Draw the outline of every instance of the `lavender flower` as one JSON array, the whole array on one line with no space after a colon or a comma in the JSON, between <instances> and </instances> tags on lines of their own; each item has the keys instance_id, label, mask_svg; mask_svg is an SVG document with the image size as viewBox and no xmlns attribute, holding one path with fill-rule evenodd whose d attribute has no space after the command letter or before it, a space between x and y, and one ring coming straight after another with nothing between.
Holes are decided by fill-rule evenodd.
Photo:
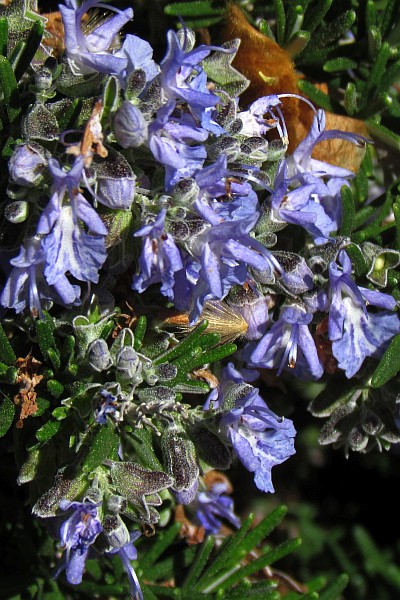
<instances>
[{"instance_id":1,"label":"lavender flower","mask_svg":"<svg viewBox=\"0 0 400 600\"><path fill-rule=\"evenodd\" d=\"M141 293L151 284L161 282L161 293L169 298L173 299L174 295L175 277L175 273L183 269L183 264L180 252L173 238L170 234L165 232L164 228L166 213L166 209L162 209L153 224L146 225L136 232L135 236L141 237L145 238L141 255L139 261L140 273L134 277L132 288Z\"/></svg>"},{"instance_id":2,"label":"lavender flower","mask_svg":"<svg viewBox=\"0 0 400 600\"><path fill-rule=\"evenodd\" d=\"M95 540L103 528L97 516L97 506L90 502L71 502L67 500L60 501L60 508L64 511L73 510L72 514L62 525L60 531L61 544L65 550L64 557L56 572L55 577L57 577L61 571L65 569L68 582L72 584L81 584L86 559L91 545Z\"/></svg>"},{"instance_id":3,"label":"lavender flower","mask_svg":"<svg viewBox=\"0 0 400 600\"><path fill-rule=\"evenodd\" d=\"M130 539L122 546L109 551L108 554L117 554L121 560L128 577L131 596L133 600L144 600L143 594L137 577L134 569L131 563L132 560L137 560L137 551L133 544L139 538L141 534L138 530L130 534Z\"/></svg>"},{"instance_id":4,"label":"lavender flower","mask_svg":"<svg viewBox=\"0 0 400 600\"><path fill-rule=\"evenodd\" d=\"M95 411L95 421L100 424L105 424L108 422L107 415L114 417L116 416L118 403L116 396L104 389L101 389L98 394L100 398L99 404Z\"/></svg>"},{"instance_id":5,"label":"lavender flower","mask_svg":"<svg viewBox=\"0 0 400 600\"><path fill-rule=\"evenodd\" d=\"M357 286L351 277L351 262L346 252L342 250L339 255L340 266L333 262L329 265L330 286L329 339L333 341L332 346L333 354L338 361L339 368L344 370L348 378L352 377L358 372L367 356L380 358L394 336L400 332L400 320L397 314L392 312L396 306L394 298L390 295ZM373 306L388 309L377 313L368 313L366 303Z\"/></svg>"},{"instance_id":6,"label":"lavender flower","mask_svg":"<svg viewBox=\"0 0 400 600\"><path fill-rule=\"evenodd\" d=\"M323 367L318 357L316 346L309 330L309 325L312 320L312 315L307 313L302 307L295 305L284 307L277 321L258 343L254 350L251 344L243 354L249 356L249 363L253 366L265 368L278 368L278 376L285 368L293 369L294 374L302 379L311 377L317 379L323 375Z\"/></svg>"},{"instance_id":7,"label":"lavender flower","mask_svg":"<svg viewBox=\"0 0 400 600\"><path fill-rule=\"evenodd\" d=\"M80 304L80 287L70 283L64 274L60 274L60 276L52 281L52 285L48 285L44 277L43 271L46 258L39 235L26 241L18 256L10 260L10 264L14 267L9 276L1 295L1 306L12 308L19 314L28 306L33 316L43 316L41 302L46 299L55 301L65 306L76 306Z\"/></svg>"},{"instance_id":8,"label":"lavender flower","mask_svg":"<svg viewBox=\"0 0 400 600\"><path fill-rule=\"evenodd\" d=\"M168 100L184 100L191 107L203 109L214 106L220 101L219 97L208 90L205 85L201 91L198 88L198 82L193 81L193 74L199 75L202 71L200 64L210 53L213 50L231 52L231 50L224 50L218 47L202 45L188 52L183 49L177 34L171 30L167 34L167 41L168 45L167 52L161 64L161 85L165 95Z\"/></svg>"},{"instance_id":9,"label":"lavender flower","mask_svg":"<svg viewBox=\"0 0 400 600\"><path fill-rule=\"evenodd\" d=\"M160 108L155 119L149 127L149 141L150 149L157 161L165 166L165 186L168 191L181 179L189 177L202 168L207 152L204 145L192 145L192 142L204 142L208 136L208 132L198 126L194 118L188 114L173 115L176 102L170 101Z\"/></svg>"},{"instance_id":10,"label":"lavender flower","mask_svg":"<svg viewBox=\"0 0 400 600\"><path fill-rule=\"evenodd\" d=\"M72 72L76 75L83 75L92 73L119 74L127 67L127 58L111 54L109 50L119 31L127 22L133 18L133 10L129 8L122 11L109 5L104 5L96 0L87 0L78 8L76 0L65 0L65 6L59 5L65 32L65 44L67 60ZM93 7L106 8L115 12L114 16L100 23L86 35L82 30L82 19L85 13Z\"/></svg>"},{"instance_id":11,"label":"lavender flower","mask_svg":"<svg viewBox=\"0 0 400 600\"><path fill-rule=\"evenodd\" d=\"M238 400L233 408L223 415L221 419L220 428L232 445L244 466L251 472L255 472L255 485L263 492L274 492L271 477L271 471L272 467L283 462L290 456L295 453L294 446L295 429L291 420L280 418L271 411L259 395L259 390L250 386L243 386L249 392Z\"/></svg>"},{"instance_id":12,"label":"lavender flower","mask_svg":"<svg viewBox=\"0 0 400 600\"><path fill-rule=\"evenodd\" d=\"M50 201L40 217L37 229L37 234L45 236L42 241L42 247L47 260L44 272L48 284L52 285L68 272L78 280L97 282L99 277L98 271L106 259L105 239L107 229L96 212L78 190L83 168L83 157L79 156L75 160L74 164L69 172L64 171L55 159L49 159L49 168L54 180ZM87 225L92 234L85 233L80 224L80 220Z\"/></svg>"},{"instance_id":13,"label":"lavender flower","mask_svg":"<svg viewBox=\"0 0 400 600\"><path fill-rule=\"evenodd\" d=\"M213 484L210 490L198 492L194 503L196 510L196 516L205 530L206 534L216 535L220 532L222 525L222 519L227 521L237 528L240 528L240 519L234 513L233 499L226 495L228 488L227 484L223 482L218 482Z\"/></svg>"}]
</instances>

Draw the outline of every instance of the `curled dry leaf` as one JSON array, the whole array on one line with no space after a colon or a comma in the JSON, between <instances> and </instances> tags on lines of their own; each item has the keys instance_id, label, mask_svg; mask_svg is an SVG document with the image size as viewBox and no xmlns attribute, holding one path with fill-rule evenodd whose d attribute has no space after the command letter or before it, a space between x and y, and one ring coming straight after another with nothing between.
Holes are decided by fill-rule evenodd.
<instances>
[{"instance_id":1,"label":"curled dry leaf","mask_svg":"<svg viewBox=\"0 0 400 600\"><path fill-rule=\"evenodd\" d=\"M222 30L222 40L227 41L240 37L241 43L232 65L250 80L250 87L240 96L244 107L264 95L284 93L302 95L298 88L298 80L303 77L298 73L288 53L275 42L250 25L238 6L229 3L225 17L225 24ZM319 143L313 153L313 158L357 172L365 153L365 149L345 140L335 139ZM308 133L313 117L313 112L307 104L296 98L283 98L282 103L289 139L289 152L293 151ZM358 134L370 138L365 124L359 120L327 112L326 117L326 130L337 129Z\"/></svg>"}]
</instances>

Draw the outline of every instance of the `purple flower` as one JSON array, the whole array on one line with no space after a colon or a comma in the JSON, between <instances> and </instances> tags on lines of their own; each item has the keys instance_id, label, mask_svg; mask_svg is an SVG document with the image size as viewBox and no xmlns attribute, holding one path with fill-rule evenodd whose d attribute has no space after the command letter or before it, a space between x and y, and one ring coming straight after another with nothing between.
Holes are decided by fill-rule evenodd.
<instances>
[{"instance_id":1,"label":"purple flower","mask_svg":"<svg viewBox=\"0 0 400 600\"><path fill-rule=\"evenodd\" d=\"M142 253L139 259L139 265L140 271L138 275L134 276L132 285L133 289L141 293L149 286L154 283L162 282L161 293L172 300L174 297L175 274L183 269L183 264L180 252L171 234L165 232L164 228L166 213L166 209L162 209L153 223L146 225L136 232L135 236L144 238Z\"/></svg>"},{"instance_id":2,"label":"purple flower","mask_svg":"<svg viewBox=\"0 0 400 600\"><path fill-rule=\"evenodd\" d=\"M83 157L79 156L75 161L73 166L69 172L63 171L55 159L49 159L49 168L54 180L50 201L40 217L37 229L37 234L45 236L42 241L42 245L46 258L44 273L49 286L53 284L69 271L76 279L97 283L99 276L98 272L106 258L105 239L107 229L96 212L79 191L79 185L82 174L83 164ZM80 224L80 219L92 233L85 233Z\"/></svg>"},{"instance_id":3,"label":"purple flower","mask_svg":"<svg viewBox=\"0 0 400 600\"><path fill-rule=\"evenodd\" d=\"M100 398L99 404L95 411L95 421L100 424L105 424L108 422L107 415L114 417L116 416L118 402L116 397L105 389L101 389L98 394Z\"/></svg>"},{"instance_id":4,"label":"purple flower","mask_svg":"<svg viewBox=\"0 0 400 600\"><path fill-rule=\"evenodd\" d=\"M259 395L259 389L246 386L250 390L247 394L237 401L234 408L222 415L220 427L232 445L244 466L251 472L255 472L255 485L263 492L274 492L271 476L272 467L283 462L290 456L294 454L294 439L296 432L291 420L280 418L271 411Z\"/></svg>"},{"instance_id":5,"label":"purple flower","mask_svg":"<svg viewBox=\"0 0 400 600\"><path fill-rule=\"evenodd\" d=\"M137 36L128 34L125 38L122 48L114 55L123 58L127 60L126 70L120 80L122 87L125 89L126 81L130 74L139 69L145 72L146 79L146 84L150 83L158 74L161 71L159 67L152 58L153 54L153 50L151 46L147 41L142 39Z\"/></svg>"},{"instance_id":6,"label":"purple flower","mask_svg":"<svg viewBox=\"0 0 400 600\"><path fill-rule=\"evenodd\" d=\"M118 548L116 548L108 552L108 554L117 554L121 560L128 577L131 596L133 600L144 600L139 581L137 577L134 569L131 563L132 560L137 560L137 551L133 544L141 535L140 531L136 531L132 533L131 532L129 541L124 545Z\"/></svg>"},{"instance_id":7,"label":"purple flower","mask_svg":"<svg viewBox=\"0 0 400 600\"><path fill-rule=\"evenodd\" d=\"M63 499L60 503L60 508L64 511L73 510L72 514L62 525L60 531L61 544L65 550L64 557L56 572L55 577L57 577L61 571L65 569L68 582L72 584L81 584L86 559L91 545L96 539L103 528L97 516L97 506L90 502L71 502Z\"/></svg>"},{"instance_id":8,"label":"purple flower","mask_svg":"<svg viewBox=\"0 0 400 600\"><path fill-rule=\"evenodd\" d=\"M149 127L149 145L155 159L165 166L165 186L168 191L181 179L189 177L201 168L208 153L204 145L190 145L194 142L204 142L208 136L208 132L198 126L194 118L188 114L173 115L175 107L175 101L170 101L159 110L156 118Z\"/></svg>"},{"instance_id":9,"label":"purple flower","mask_svg":"<svg viewBox=\"0 0 400 600\"><path fill-rule=\"evenodd\" d=\"M392 296L357 286L351 277L351 262L346 252L342 250L339 255L340 266L333 262L329 265L330 287L329 331L329 338L332 342L332 350L340 368L344 370L347 377L351 378L358 372L367 356L380 358L394 336L400 332L400 320L397 313L392 312L396 306L396 302ZM373 313L367 312L367 304L389 310Z\"/></svg>"},{"instance_id":10,"label":"purple flower","mask_svg":"<svg viewBox=\"0 0 400 600\"><path fill-rule=\"evenodd\" d=\"M231 52L231 50L225 50L213 46L201 45L191 51L187 52L183 49L177 34L171 30L167 34L167 40L168 46L166 55L161 63L161 85L165 95L168 100L184 100L191 107L203 109L215 106L220 100L218 96L210 92L204 84L202 91L198 90L198 82L193 82L193 74L199 74L203 71L200 63L209 55L212 50L218 50L224 52Z\"/></svg>"},{"instance_id":11,"label":"purple flower","mask_svg":"<svg viewBox=\"0 0 400 600\"><path fill-rule=\"evenodd\" d=\"M5 307L14 308L17 313L22 312L27 305L34 316L43 316L41 301L45 299L54 301L65 306L76 306L80 304L80 286L71 285L64 273L53 281L52 285L48 285L43 274L46 256L43 250L39 235L25 242L21 248L18 256L10 260L10 264L14 267L9 276L1 295L1 304Z\"/></svg>"},{"instance_id":12,"label":"purple flower","mask_svg":"<svg viewBox=\"0 0 400 600\"><path fill-rule=\"evenodd\" d=\"M227 484L223 482L217 482L212 485L211 490L198 492L195 500L196 516L205 530L206 534L216 535L220 532L222 525L222 519L227 521L237 528L240 528L240 519L234 513L234 504L232 498L226 495L228 488Z\"/></svg>"},{"instance_id":13,"label":"purple flower","mask_svg":"<svg viewBox=\"0 0 400 600\"><path fill-rule=\"evenodd\" d=\"M307 314L304 309L296 305L288 306L284 307L277 321L258 343L253 351L254 345L249 345L245 352L251 365L264 368L278 368L278 375L285 369L293 369L293 373L300 378L307 378L311 377L317 379L323 375L323 367L318 357L316 346L309 329L309 325L313 318L311 314Z\"/></svg>"},{"instance_id":14,"label":"purple flower","mask_svg":"<svg viewBox=\"0 0 400 600\"><path fill-rule=\"evenodd\" d=\"M83 75L95 72L106 74L119 74L127 67L127 58L114 55L109 52L110 46L114 41L119 31L127 22L133 18L133 10L129 8L122 11L109 5L104 5L97 0L86 0L79 8L75 0L65 0L66 6L59 5L64 27L66 53L69 65L74 75ZM82 19L85 13L94 7L111 10L116 13L113 17L103 20L86 35L82 29Z\"/></svg>"}]
</instances>

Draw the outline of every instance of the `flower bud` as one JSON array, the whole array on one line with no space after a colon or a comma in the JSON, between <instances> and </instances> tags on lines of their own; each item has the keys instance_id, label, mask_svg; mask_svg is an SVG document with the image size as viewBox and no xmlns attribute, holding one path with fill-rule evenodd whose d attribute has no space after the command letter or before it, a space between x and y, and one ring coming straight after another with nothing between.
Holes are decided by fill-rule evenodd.
<instances>
[{"instance_id":1,"label":"flower bud","mask_svg":"<svg viewBox=\"0 0 400 600\"><path fill-rule=\"evenodd\" d=\"M148 134L148 125L143 115L140 110L129 102L125 101L116 112L113 122L113 131L116 138L120 145L124 148L135 147L139 147L147 140Z\"/></svg>"},{"instance_id":2,"label":"flower bud","mask_svg":"<svg viewBox=\"0 0 400 600\"><path fill-rule=\"evenodd\" d=\"M121 349L116 358L116 378L118 382L138 381L139 378L142 381L141 373L142 369L142 365L139 357L135 350L131 347L127 346Z\"/></svg>"},{"instance_id":3,"label":"flower bud","mask_svg":"<svg viewBox=\"0 0 400 600\"><path fill-rule=\"evenodd\" d=\"M21 200L16 200L18 201L11 202L6 206L4 211L4 215L7 220L12 223L17 224L24 222L27 218L29 213L29 205L27 201Z\"/></svg>"},{"instance_id":4,"label":"flower bud","mask_svg":"<svg viewBox=\"0 0 400 600\"><path fill-rule=\"evenodd\" d=\"M32 187L40 183L42 177L42 173L46 167L49 154L39 143L29 142L31 143L21 145L16 148L9 161L9 169L10 179L15 183L20 185Z\"/></svg>"},{"instance_id":5,"label":"flower bud","mask_svg":"<svg viewBox=\"0 0 400 600\"><path fill-rule=\"evenodd\" d=\"M93 370L100 372L105 370L111 367L112 361L106 340L100 339L95 340L90 344L88 349L87 356L89 364Z\"/></svg>"},{"instance_id":6,"label":"flower bud","mask_svg":"<svg viewBox=\"0 0 400 600\"><path fill-rule=\"evenodd\" d=\"M102 522L103 527L103 531L109 543L113 548L120 549L128 543L130 539L130 535L128 530L125 524L119 515L106 515Z\"/></svg>"}]
</instances>

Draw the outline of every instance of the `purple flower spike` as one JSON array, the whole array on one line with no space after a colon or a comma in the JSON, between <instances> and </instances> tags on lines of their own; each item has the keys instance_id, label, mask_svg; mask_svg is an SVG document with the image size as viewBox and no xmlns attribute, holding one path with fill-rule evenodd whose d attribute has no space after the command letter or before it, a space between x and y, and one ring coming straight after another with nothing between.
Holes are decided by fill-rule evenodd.
<instances>
[{"instance_id":1,"label":"purple flower spike","mask_svg":"<svg viewBox=\"0 0 400 600\"><path fill-rule=\"evenodd\" d=\"M65 6L59 5L64 27L66 54L70 68L75 75L83 75L92 73L117 74L121 73L127 67L127 58L116 56L110 53L109 49L121 28L133 17L133 10L129 8L122 11L114 7L103 4L97 0L86 0L79 8L75 0L65 0ZM82 30L82 19L85 13L93 7L110 10L116 13L113 17L103 21L86 35Z\"/></svg>"},{"instance_id":2,"label":"purple flower spike","mask_svg":"<svg viewBox=\"0 0 400 600\"><path fill-rule=\"evenodd\" d=\"M60 503L60 507L63 511L72 510L74 511L70 517L62 524L60 531L61 543L65 550L64 560L58 568L55 577L57 577L61 571L65 569L68 582L75 585L81 583L86 559L91 545L102 530L102 526L97 516L97 506L90 502L71 502L63 499Z\"/></svg>"},{"instance_id":3,"label":"purple flower spike","mask_svg":"<svg viewBox=\"0 0 400 600\"><path fill-rule=\"evenodd\" d=\"M294 454L294 440L296 432L291 420L277 417L267 406L260 396L258 389L249 386L250 392L238 401L233 409L223 415L221 422L221 428L232 445L244 466L251 472L255 472L255 484L262 492L274 492L271 476L272 467L283 462L290 456Z\"/></svg>"},{"instance_id":4,"label":"purple flower spike","mask_svg":"<svg viewBox=\"0 0 400 600\"><path fill-rule=\"evenodd\" d=\"M206 534L216 535L220 532L222 525L222 519L227 521L237 528L240 528L240 519L234 513L233 499L226 495L228 488L227 484L223 482L215 483L209 491L202 491L197 494L196 501L196 515L201 524L204 528Z\"/></svg>"}]
</instances>

